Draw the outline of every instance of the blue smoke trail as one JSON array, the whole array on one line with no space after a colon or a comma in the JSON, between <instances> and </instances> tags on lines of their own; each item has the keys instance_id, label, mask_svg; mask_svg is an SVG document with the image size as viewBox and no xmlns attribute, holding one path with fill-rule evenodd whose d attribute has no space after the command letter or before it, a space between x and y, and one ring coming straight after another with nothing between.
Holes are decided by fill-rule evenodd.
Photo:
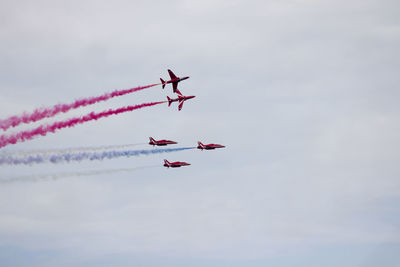
<instances>
[{"instance_id":1,"label":"blue smoke trail","mask_svg":"<svg viewBox=\"0 0 400 267\"><path fill-rule=\"evenodd\" d=\"M55 164L65 162L79 161L86 160L97 160L110 159L124 157L128 157L154 154L175 152L180 151L192 149L197 147L183 147L181 148L152 149L150 150L135 150L115 151L93 152L70 153L50 155L37 155L33 156L16 158L11 156L0 158L0 165L30 165L36 163L41 163L50 162Z\"/></svg>"},{"instance_id":2,"label":"blue smoke trail","mask_svg":"<svg viewBox=\"0 0 400 267\"><path fill-rule=\"evenodd\" d=\"M74 147L66 148L55 148L51 149L33 150L24 150L8 152L4 151L0 151L0 158L13 157L27 157L35 155L44 154L64 154L68 153L89 152L93 152L103 150L109 150L126 149L130 148L134 146L143 145L147 143L136 143L134 144L113 145L97 146Z\"/></svg>"}]
</instances>

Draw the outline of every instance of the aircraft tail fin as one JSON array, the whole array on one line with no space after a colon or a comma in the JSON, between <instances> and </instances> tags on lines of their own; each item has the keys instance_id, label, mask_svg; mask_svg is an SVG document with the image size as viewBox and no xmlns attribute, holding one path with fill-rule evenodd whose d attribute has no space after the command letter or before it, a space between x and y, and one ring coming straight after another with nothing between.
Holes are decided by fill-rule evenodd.
<instances>
[{"instance_id":1,"label":"aircraft tail fin","mask_svg":"<svg viewBox=\"0 0 400 267\"><path fill-rule=\"evenodd\" d=\"M162 84L162 89L166 88L165 87L165 83L166 84L164 80L161 78L160 79L160 80Z\"/></svg>"},{"instance_id":2,"label":"aircraft tail fin","mask_svg":"<svg viewBox=\"0 0 400 267\"><path fill-rule=\"evenodd\" d=\"M168 104L168 108L170 106L172 102L171 97L170 99L167 95Z\"/></svg>"},{"instance_id":3,"label":"aircraft tail fin","mask_svg":"<svg viewBox=\"0 0 400 267\"><path fill-rule=\"evenodd\" d=\"M198 147L202 149L203 149L204 145L199 141L198 142Z\"/></svg>"},{"instance_id":4,"label":"aircraft tail fin","mask_svg":"<svg viewBox=\"0 0 400 267\"><path fill-rule=\"evenodd\" d=\"M167 161L169 160L164 159L164 166L168 167L169 169L170 163Z\"/></svg>"},{"instance_id":5,"label":"aircraft tail fin","mask_svg":"<svg viewBox=\"0 0 400 267\"><path fill-rule=\"evenodd\" d=\"M156 144L155 140L151 137L149 137L150 142L148 143L154 146Z\"/></svg>"}]
</instances>

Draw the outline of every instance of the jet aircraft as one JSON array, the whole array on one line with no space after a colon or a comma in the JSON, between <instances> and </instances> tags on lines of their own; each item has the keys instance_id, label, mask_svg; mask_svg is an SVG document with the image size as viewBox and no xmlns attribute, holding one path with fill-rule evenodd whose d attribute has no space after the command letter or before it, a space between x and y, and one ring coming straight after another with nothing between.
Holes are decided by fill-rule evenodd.
<instances>
[{"instance_id":1,"label":"jet aircraft","mask_svg":"<svg viewBox=\"0 0 400 267\"><path fill-rule=\"evenodd\" d=\"M186 100L194 98L196 96L186 96L182 95L180 91L178 89L177 91L178 97L174 99L172 99L167 96L168 102L168 106L170 106L172 102L174 102L178 101L179 103L178 109L180 112L181 108L182 110L183 104Z\"/></svg>"},{"instance_id":2,"label":"jet aircraft","mask_svg":"<svg viewBox=\"0 0 400 267\"><path fill-rule=\"evenodd\" d=\"M202 144L199 140L197 148L203 150L203 149L208 150L212 150L218 148L224 148L225 146L218 144Z\"/></svg>"},{"instance_id":3,"label":"jet aircraft","mask_svg":"<svg viewBox=\"0 0 400 267\"><path fill-rule=\"evenodd\" d=\"M173 141L167 140L158 140L158 141L154 139L151 137L149 137L150 141L149 144L155 146L165 146L171 144L176 144L178 143Z\"/></svg>"},{"instance_id":4,"label":"jet aircraft","mask_svg":"<svg viewBox=\"0 0 400 267\"><path fill-rule=\"evenodd\" d=\"M175 168L185 166L191 165L191 164L184 162L169 162L168 160L164 159L164 165L162 165L168 168L171 167L171 168Z\"/></svg>"},{"instance_id":5,"label":"jet aircraft","mask_svg":"<svg viewBox=\"0 0 400 267\"><path fill-rule=\"evenodd\" d=\"M177 90L177 86L179 82L189 78L189 76L181 77L177 77L169 68L168 70L169 74L171 79L167 81L164 81L161 77L160 79L162 84L162 88L164 89L166 84L171 83L172 83L173 89L174 94Z\"/></svg>"}]
</instances>

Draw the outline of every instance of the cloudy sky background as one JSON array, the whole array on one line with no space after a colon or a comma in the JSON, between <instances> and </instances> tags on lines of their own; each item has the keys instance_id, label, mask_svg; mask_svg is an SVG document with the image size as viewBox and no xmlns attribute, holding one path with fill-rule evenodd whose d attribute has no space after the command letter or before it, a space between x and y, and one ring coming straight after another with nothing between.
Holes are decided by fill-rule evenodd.
<instances>
[{"instance_id":1,"label":"cloudy sky background","mask_svg":"<svg viewBox=\"0 0 400 267\"><path fill-rule=\"evenodd\" d=\"M113 90L150 84L167 77L166 68L172 68L177 75L190 75L190 79L179 84L182 93L196 95L181 111L161 105L92 122L2 149L5 152L87 146L145 143L149 136L174 140L185 146L195 145L198 140L226 144L226 149L215 151L194 151L92 162L22 166L1 166L0 178L4 179L38 175L161 165L164 158L191 162L191 167L172 170L155 167L120 173L27 182L0 184L0 265L7 266L267 266L398 266L400 259L400 173L398 165L400 154L399 60L400 34L399 3L395 1L311 1L66 1L4 1L0 2L0 118L39 108ZM51 122L96 111L172 97L171 86L163 90L157 87L57 116L46 121ZM12 129L9 134L41 124L36 123Z\"/></svg>"}]
</instances>

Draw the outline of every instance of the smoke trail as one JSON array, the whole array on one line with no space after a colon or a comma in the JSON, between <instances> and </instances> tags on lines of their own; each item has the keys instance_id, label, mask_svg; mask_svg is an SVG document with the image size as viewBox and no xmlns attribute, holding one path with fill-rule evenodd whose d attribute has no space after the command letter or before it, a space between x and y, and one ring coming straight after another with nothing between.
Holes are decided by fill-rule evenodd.
<instances>
[{"instance_id":1,"label":"smoke trail","mask_svg":"<svg viewBox=\"0 0 400 267\"><path fill-rule=\"evenodd\" d=\"M34 137L39 135L44 136L51 132L53 133L57 130L65 128L70 127L90 121L99 119L105 117L139 109L146 107L153 106L159 104L167 102L165 100L160 102L145 103L139 105L123 107L118 109L112 110L112 109L98 113L93 112L86 115L82 117L78 117L62 121L47 125L42 125L32 130L23 131L9 136L5 135L0 136L0 148L10 144L14 144L18 142L22 142L33 139Z\"/></svg>"},{"instance_id":2,"label":"smoke trail","mask_svg":"<svg viewBox=\"0 0 400 267\"><path fill-rule=\"evenodd\" d=\"M97 146L75 147L66 148L41 150L33 150L6 152L0 152L0 158L13 157L25 157L33 155L44 154L61 154L77 152L90 151L104 150L108 150L113 149L111 150L120 149L125 149L131 147L147 144L148 143L138 143L134 144L117 145Z\"/></svg>"},{"instance_id":3,"label":"smoke trail","mask_svg":"<svg viewBox=\"0 0 400 267\"><path fill-rule=\"evenodd\" d=\"M161 167L160 165L151 165L149 166L138 167L130 168L113 169L103 170L97 170L82 172L76 172L60 173L52 174L34 175L26 176L11 178L4 179L0 179L0 184L10 183L15 182L37 182L41 180L47 180L51 179L53 180L57 180L62 178L73 177L92 176L97 175L112 174L122 172L132 172L138 170L150 168Z\"/></svg>"},{"instance_id":4,"label":"smoke trail","mask_svg":"<svg viewBox=\"0 0 400 267\"><path fill-rule=\"evenodd\" d=\"M6 130L11 127L15 127L22 123L26 123L35 122L40 120L46 118L52 117L59 113L64 113L70 110L108 100L109 99L149 88L160 84L159 84L154 84L145 86L141 86L133 88L121 90L116 90L110 93L106 93L100 96L94 97L85 98L77 100L69 104L58 104L48 108L39 108L30 113L24 113L20 115L12 116L6 119L0 121L0 129Z\"/></svg>"},{"instance_id":5,"label":"smoke trail","mask_svg":"<svg viewBox=\"0 0 400 267\"><path fill-rule=\"evenodd\" d=\"M0 165L30 165L36 163L43 163L50 162L55 164L65 162L71 162L75 161L79 162L83 160L97 160L110 159L124 157L128 157L154 154L175 152L180 151L192 149L197 147L183 147L181 148L168 148L162 149L140 150L111 151L95 152L69 153L57 155L57 154L48 156L44 155L38 155L26 157L17 158L13 157L8 157L0 158Z\"/></svg>"}]
</instances>

